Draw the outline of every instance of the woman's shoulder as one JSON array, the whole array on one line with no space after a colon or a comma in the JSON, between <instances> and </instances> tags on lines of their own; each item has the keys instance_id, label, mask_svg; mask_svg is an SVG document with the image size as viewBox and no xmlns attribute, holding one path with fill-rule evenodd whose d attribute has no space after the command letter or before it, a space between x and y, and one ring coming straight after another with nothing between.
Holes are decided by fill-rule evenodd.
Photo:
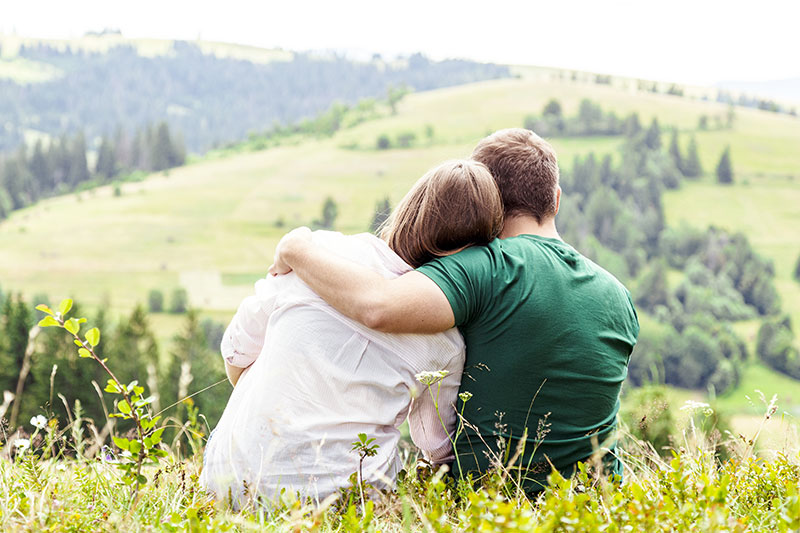
<instances>
[{"instance_id":1,"label":"woman's shoulder","mask_svg":"<svg viewBox=\"0 0 800 533\"><path fill-rule=\"evenodd\" d=\"M382 273L398 276L413 269L404 261L381 239L371 233L363 233L352 235L346 235L339 232L317 230L312 233L312 242L325 248L339 256L371 268Z\"/></svg>"}]
</instances>

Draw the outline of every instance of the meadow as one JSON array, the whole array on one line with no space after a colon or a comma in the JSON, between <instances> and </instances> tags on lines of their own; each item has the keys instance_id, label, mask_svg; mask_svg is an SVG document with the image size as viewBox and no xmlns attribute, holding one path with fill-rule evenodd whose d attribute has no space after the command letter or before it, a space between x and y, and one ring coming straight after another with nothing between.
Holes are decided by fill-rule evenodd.
<instances>
[{"instance_id":1,"label":"meadow","mask_svg":"<svg viewBox=\"0 0 800 533\"><path fill-rule=\"evenodd\" d=\"M467 156L478 139L499 128L521 126L526 114L539 113L547 101L556 97L571 116L586 97L621 115L636 111L644 125L657 117L663 127L677 126L684 148L690 135L696 136L705 176L664 194L667 224L703 228L712 225L746 233L758 252L773 260L784 309L800 325L800 285L791 278L800 248L800 121L795 117L736 107L733 129L697 130L699 117L726 116L728 106L710 101L637 91L632 84L603 85L566 79L557 71L519 68L520 78L479 83L409 95L399 104L397 113L341 130L330 138L300 139L257 151L247 143L192 159L188 165L138 180L48 199L14 213L0 224L0 279L4 290L21 291L29 302L46 294L52 301L71 296L89 308L105 307L115 314L126 313L154 288L168 294L178 286L187 289L191 306L224 323L270 265L277 240L293 226L312 224L328 196L339 206L335 229L349 234L368 230L376 203L387 197L394 204L426 169L445 159ZM537 503L500 486L508 479L498 479L495 491L476 492L410 476L401 493L376 503L371 519L367 510L318 509L293 502L271 509L256 505L240 516L216 506L196 490L197 457L182 461L176 454L160 465L162 482L144 490L136 506L125 500L110 465L90 460L27 463L24 455L2 466L0 485L3 529L111 529L216 530L235 529L430 531L506 528L513 522L521 530L600 530L599 516L611 531L625 528L726 531L766 530L785 531L800 527L796 422L800 407L799 384L753 360L745 367L738 387L711 402L731 417L734 462L721 465L712 458L708 436L697 437L687 419L683 424L684 445L676 444L675 463L664 460L630 436L629 480L618 493L602 480L557 481ZM621 137L552 138L564 169L588 153L617 155ZM720 154L730 144L736 183L724 188L714 183L713 172ZM163 313L152 315L160 339L168 340L179 327L180 317ZM384 134L393 139L410 131L418 139L410 148L376 149L377 139ZM686 400L707 401L703 391L670 390L670 404L675 413ZM778 407L762 429L764 406L754 389L778 396ZM736 324L753 351L758 322ZM785 457L769 464L753 457L757 446ZM658 327L654 320L643 316L642 328Z\"/></svg>"}]
</instances>

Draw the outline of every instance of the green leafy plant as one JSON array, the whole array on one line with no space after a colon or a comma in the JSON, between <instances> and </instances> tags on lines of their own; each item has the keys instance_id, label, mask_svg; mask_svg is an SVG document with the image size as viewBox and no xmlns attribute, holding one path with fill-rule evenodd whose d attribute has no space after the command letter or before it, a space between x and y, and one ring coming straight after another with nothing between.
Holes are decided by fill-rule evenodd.
<instances>
[{"instance_id":1,"label":"green leafy plant","mask_svg":"<svg viewBox=\"0 0 800 533\"><path fill-rule=\"evenodd\" d=\"M358 486L362 505L362 509L366 510L364 491L363 468L363 462L366 457L371 457L376 456L379 448L377 444L371 444L377 439L373 438L368 438L365 433L359 433L357 437L359 439L352 443L351 451L356 451L359 455L358 478Z\"/></svg>"},{"instance_id":2,"label":"green leafy plant","mask_svg":"<svg viewBox=\"0 0 800 533\"><path fill-rule=\"evenodd\" d=\"M100 332L98 328L91 328L81 336L81 325L87 322L86 318L67 317L73 305L72 299L65 299L60 304L57 313L42 303L35 308L47 315L38 323L40 327L60 327L71 334L78 349L78 355L82 358L93 359L109 376L104 392L121 396L115 404L116 410L108 416L131 421L135 428L135 437L129 438L114 436L113 441L122 451L117 467L123 472L123 481L131 487L131 501L135 501L140 487L147 483L147 479L142 473L142 467L146 464L158 463L159 458L167 456L167 452L160 448L164 427L157 427L161 416L153 416L149 407L154 400L154 396L144 397L144 387L140 386L136 380L126 384L119 380L106 364L107 360L97 356L96 348L100 342Z\"/></svg>"}]
</instances>

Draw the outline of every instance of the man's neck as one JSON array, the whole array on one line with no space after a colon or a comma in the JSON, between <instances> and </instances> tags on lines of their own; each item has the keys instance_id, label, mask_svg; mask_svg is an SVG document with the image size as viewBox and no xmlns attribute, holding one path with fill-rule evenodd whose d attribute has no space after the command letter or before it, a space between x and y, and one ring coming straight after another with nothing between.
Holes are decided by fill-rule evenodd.
<instances>
[{"instance_id":1,"label":"man's neck","mask_svg":"<svg viewBox=\"0 0 800 533\"><path fill-rule=\"evenodd\" d=\"M500 235L501 239L515 237L524 234L536 235L541 237L561 239L556 229L554 216L539 223L533 216L521 215L519 216L512 216L505 219L503 230Z\"/></svg>"}]
</instances>

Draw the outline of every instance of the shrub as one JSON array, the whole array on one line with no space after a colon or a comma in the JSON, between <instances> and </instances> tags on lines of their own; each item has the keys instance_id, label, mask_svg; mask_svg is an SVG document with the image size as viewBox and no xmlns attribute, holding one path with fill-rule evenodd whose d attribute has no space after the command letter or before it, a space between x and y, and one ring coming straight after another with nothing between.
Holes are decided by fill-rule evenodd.
<instances>
[{"instance_id":1,"label":"shrub","mask_svg":"<svg viewBox=\"0 0 800 533\"><path fill-rule=\"evenodd\" d=\"M180 314L186 312L188 305L188 295L186 290L182 288L176 288L172 293L171 299L170 312L176 314Z\"/></svg>"},{"instance_id":2,"label":"shrub","mask_svg":"<svg viewBox=\"0 0 800 533\"><path fill-rule=\"evenodd\" d=\"M391 148L391 141L388 135L382 134L376 139L376 145L377 149L381 150L385 150Z\"/></svg>"},{"instance_id":3,"label":"shrub","mask_svg":"<svg viewBox=\"0 0 800 533\"><path fill-rule=\"evenodd\" d=\"M154 289L149 292L148 297L148 308L150 312L162 312L163 310L164 299L163 292L156 289Z\"/></svg>"}]
</instances>

